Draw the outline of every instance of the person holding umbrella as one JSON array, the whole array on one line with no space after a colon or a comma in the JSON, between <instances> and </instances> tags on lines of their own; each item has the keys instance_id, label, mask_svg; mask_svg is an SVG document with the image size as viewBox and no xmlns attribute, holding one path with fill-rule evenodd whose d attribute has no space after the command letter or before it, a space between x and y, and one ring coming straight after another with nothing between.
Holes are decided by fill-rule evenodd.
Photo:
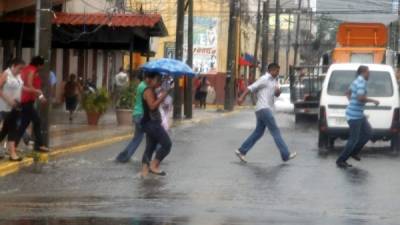
<instances>
[{"instance_id":1,"label":"person holding umbrella","mask_svg":"<svg viewBox=\"0 0 400 225\"><path fill-rule=\"evenodd\" d=\"M145 151L142 160L142 167L141 176L145 177L150 173L157 175L164 176L167 174L160 169L160 164L170 152L172 145L169 135L162 125L162 119L159 107L167 97L172 85L166 85L170 87L164 89L157 96L156 91L161 85L161 74L166 74L172 77L176 77L184 75L193 77L195 74L189 66L181 61L172 59L166 59L164 58L148 62L140 68L146 73L145 77L146 89L144 90L142 99L143 105L143 114L142 123L141 123L147 139ZM153 155L156 150L156 154L153 160ZM161 148L157 149L158 144Z\"/></svg>"},{"instance_id":2,"label":"person holding umbrella","mask_svg":"<svg viewBox=\"0 0 400 225\"><path fill-rule=\"evenodd\" d=\"M150 173L161 176L165 176L167 174L160 169L160 164L170 152L172 145L171 140L167 132L162 125L162 120L159 108L162 103L168 95L168 92L164 90L157 96L156 91L161 85L161 74L156 72L148 72L145 76L146 89L143 93L143 108L144 112L142 122L143 129L146 135L146 146L142 161L142 170L141 175L144 179ZM162 146L157 151L153 160L153 155L158 145Z\"/></svg>"}]
</instances>

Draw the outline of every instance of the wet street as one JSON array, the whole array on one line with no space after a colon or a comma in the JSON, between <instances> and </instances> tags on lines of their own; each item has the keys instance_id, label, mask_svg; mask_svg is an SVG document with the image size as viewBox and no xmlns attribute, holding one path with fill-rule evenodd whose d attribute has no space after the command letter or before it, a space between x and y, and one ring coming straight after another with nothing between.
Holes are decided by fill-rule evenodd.
<instances>
[{"instance_id":1,"label":"wet street","mask_svg":"<svg viewBox=\"0 0 400 225\"><path fill-rule=\"evenodd\" d=\"M212 225L253 224L299 225L322 224L330 225L399 224L400 218L400 179L398 173L400 169L400 158L393 154L382 143L370 144L363 153L361 162L349 161L355 167L345 170L336 168L335 161L341 144L333 151L320 153L317 148L317 134L316 123L308 122L295 125L293 115L283 114L277 115L277 120L286 141L292 151L297 151L299 157L287 163L282 163L277 149L268 132L248 155L249 164L241 164L233 153L255 126L253 111L244 111L223 118L194 125L184 125L172 131L173 150L163 164L163 169L168 173L167 177L150 177L143 180L138 176L143 146L139 150L132 161L126 164L119 164L114 161L115 156L127 143L121 143L86 152L63 157L49 163L41 173L34 173L30 167L15 174L0 179L0 225L77 225L108 224L112 225L167 224Z\"/></svg>"}]
</instances>

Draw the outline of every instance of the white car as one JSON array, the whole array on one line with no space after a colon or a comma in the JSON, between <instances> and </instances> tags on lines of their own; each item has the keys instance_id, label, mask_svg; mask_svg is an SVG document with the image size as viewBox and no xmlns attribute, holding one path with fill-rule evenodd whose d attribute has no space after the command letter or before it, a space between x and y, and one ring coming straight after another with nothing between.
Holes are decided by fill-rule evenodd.
<instances>
[{"instance_id":1,"label":"white car","mask_svg":"<svg viewBox=\"0 0 400 225\"><path fill-rule=\"evenodd\" d=\"M381 102L377 107L373 103L368 103L365 107L365 114L371 124L372 130L372 141L382 140L387 141L391 141L391 148L396 151L400 149L399 128L400 121L399 108L400 104L399 95L399 89L393 68L387 65L369 64L365 65L369 67L370 73L367 96ZM320 148L329 148L334 146L335 139L339 138L344 139L348 139L348 126L345 113L346 108L349 102L345 94L353 80L356 78L356 71L361 64L332 64L329 69L322 88L320 103L319 124L319 140L318 144Z\"/></svg>"},{"instance_id":2,"label":"white car","mask_svg":"<svg viewBox=\"0 0 400 225\"><path fill-rule=\"evenodd\" d=\"M275 98L275 110L278 112L293 112L294 110L294 106L292 102L291 103L290 86L289 84L284 84L280 86L281 91L281 95L280 96Z\"/></svg>"}]
</instances>

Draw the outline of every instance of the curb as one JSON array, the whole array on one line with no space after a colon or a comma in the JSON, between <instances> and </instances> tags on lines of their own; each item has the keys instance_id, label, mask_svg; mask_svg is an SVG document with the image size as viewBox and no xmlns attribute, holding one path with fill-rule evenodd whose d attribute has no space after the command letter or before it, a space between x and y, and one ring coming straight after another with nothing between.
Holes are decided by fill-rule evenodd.
<instances>
[{"instance_id":1,"label":"curb","mask_svg":"<svg viewBox=\"0 0 400 225\"><path fill-rule=\"evenodd\" d=\"M94 148L104 146L123 141L128 140L132 137L133 133L125 134L120 135L104 140L95 141L91 143L87 144L79 144L74 146L56 149L50 152L48 155L50 158L54 158L69 154L84 152ZM9 162L1 163L0 168L0 177L3 177L19 171L19 170L23 168L28 167L34 164L33 158L26 158L20 162ZM214 117L209 118L203 118L187 120L178 121L174 123L173 127L177 127L181 125L188 124L197 124L203 122L207 122L216 119L218 119ZM227 112L221 112L221 117L226 117L235 114L244 109L247 109L251 107L237 107L235 110Z\"/></svg>"}]
</instances>

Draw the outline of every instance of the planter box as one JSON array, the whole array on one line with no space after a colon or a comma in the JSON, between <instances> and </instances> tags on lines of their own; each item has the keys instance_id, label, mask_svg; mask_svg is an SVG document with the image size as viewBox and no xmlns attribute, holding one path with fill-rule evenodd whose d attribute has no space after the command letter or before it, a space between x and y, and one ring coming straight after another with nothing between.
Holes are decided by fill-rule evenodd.
<instances>
[{"instance_id":1,"label":"planter box","mask_svg":"<svg viewBox=\"0 0 400 225\"><path fill-rule=\"evenodd\" d=\"M94 126L98 125L99 120L102 114L101 113L93 112L86 112L87 116L87 120L89 125L93 125Z\"/></svg>"},{"instance_id":2,"label":"planter box","mask_svg":"<svg viewBox=\"0 0 400 225\"><path fill-rule=\"evenodd\" d=\"M116 114L117 122L119 126L131 126L133 122L132 115L132 110L124 109L116 109Z\"/></svg>"}]
</instances>

